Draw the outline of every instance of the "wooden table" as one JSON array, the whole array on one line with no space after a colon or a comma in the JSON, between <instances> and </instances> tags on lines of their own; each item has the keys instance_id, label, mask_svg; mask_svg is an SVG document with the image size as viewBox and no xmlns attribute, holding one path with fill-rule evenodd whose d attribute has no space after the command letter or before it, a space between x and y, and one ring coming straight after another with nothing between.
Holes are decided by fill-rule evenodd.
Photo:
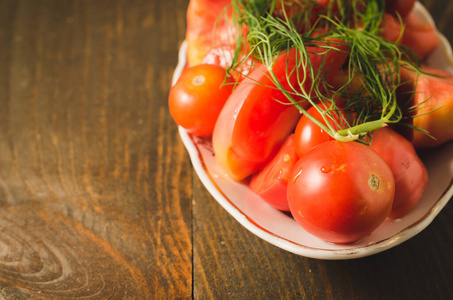
<instances>
[{"instance_id":1,"label":"wooden table","mask_svg":"<svg viewBox=\"0 0 453 300\"><path fill-rule=\"evenodd\" d=\"M447 299L453 296L453 203L448 204L430 226L414 238L390 250L370 257L344 261L326 261L297 256L264 242L242 227L207 192L195 174L167 107L167 98L179 47L185 36L187 0L0 0L0 298L5 299L86 299L258 299ZM441 0L423 0L442 32L453 42L453 2Z\"/></svg>"}]
</instances>

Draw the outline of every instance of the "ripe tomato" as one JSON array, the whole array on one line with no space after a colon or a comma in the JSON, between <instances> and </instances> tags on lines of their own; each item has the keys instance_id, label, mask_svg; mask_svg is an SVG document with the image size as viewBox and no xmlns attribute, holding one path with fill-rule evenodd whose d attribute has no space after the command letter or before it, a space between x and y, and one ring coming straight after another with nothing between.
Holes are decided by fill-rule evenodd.
<instances>
[{"instance_id":1,"label":"ripe tomato","mask_svg":"<svg viewBox=\"0 0 453 300\"><path fill-rule=\"evenodd\" d=\"M176 123L184 128L190 133L199 136L211 136L218 116L226 101L233 89L233 85L234 81L228 76L225 69L219 66L211 65L199 65L184 70L176 84L172 88L169 95L169 106L170 112Z\"/></svg>"},{"instance_id":2,"label":"ripe tomato","mask_svg":"<svg viewBox=\"0 0 453 300\"><path fill-rule=\"evenodd\" d=\"M302 116L299 121L296 127L295 132L295 145L298 156L301 156L317 145L334 139L326 132L309 118L305 116ZM319 121L325 124L325 123L321 115L315 107L312 107L306 111Z\"/></svg>"},{"instance_id":3,"label":"ripe tomato","mask_svg":"<svg viewBox=\"0 0 453 300\"><path fill-rule=\"evenodd\" d=\"M289 208L287 198L287 185L289 174L293 166L296 162L298 158L295 147L294 136L292 133L286 140L276 155L259 171L253 175L249 184L249 188L258 195L265 201L273 207L279 210L285 211L289 211Z\"/></svg>"},{"instance_id":4,"label":"ripe tomato","mask_svg":"<svg viewBox=\"0 0 453 300\"><path fill-rule=\"evenodd\" d=\"M371 148L381 155L392 171L395 181L395 195L392 210L389 216L394 219L402 217L412 210L422 196L428 181L428 176L426 168L418 156L412 144L402 136L390 128L386 127L374 131L371 145Z\"/></svg>"},{"instance_id":5,"label":"ripe tomato","mask_svg":"<svg viewBox=\"0 0 453 300\"><path fill-rule=\"evenodd\" d=\"M423 66L422 71L427 73L420 76L413 70L401 68L401 81L407 83L399 88L401 89L397 96L403 101L407 101L407 95L414 95L409 100L411 101L410 106L419 107L414 117L410 119L413 126L428 131L435 139L417 130L413 130L408 136L415 148L431 148L439 146L453 139L453 124L452 120L453 110L453 75L445 72L439 69ZM412 92L412 94L406 92L408 91Z\"/></svg>"},{"instance_id":6,"label":"ripe tomato","mask_svg":"<svg viewBox=\"0 0 453 300\"><path fill-rule=\"evenodd\" d=\"M403 20L405 27L401 43L406 46L412 50L418 55L421 60L425 59L431 52L435 50L439 43L439 41L434 27L430 24L424 21L414 13L410 12Z\"/></svg>"},{"instance_id":7,"label":"ripe tomato","mask_svg":"<svg viewBox=\"0 0 453 300\"><path fill-rule=\"evenodd\" d=\"M300 116L298 109L292 105L284 105L280 102L289 102L280 90L269 87L273 85L266 67L262 65L250 73L248 77L239 83L231 95L221 113L214 129L213 138L213 146L217 162L229 176L235 180L239 181L247 177L256 171L276 153L289 134L293 131ZM294 51L280 55L275 64L273 70L279 81L289 89L289 85L286 74L287 68L294 68L296 57ZM295 84L294 78L291 83Z\"/></svg>"},{"instance_id":8,"label":"ripe tomato","mask_svg":"<svg viewBox=\"0 0 453 300\"><path fill-rule=\"evenodd\" d=\"M287 137L294 129L300 117L300 113L295 106L281 104L288 102L283 92L279 89L275 89L268 70L262 65L250 72L249 76L239 83L225 105L216 124L213 135L213 146L217 162L232 179L239 181L247 177L256 171L274 155ZM345 44L340 43L337 47L343 51L327 50L320 47L309 47L309 58L318 71L326 76L328 82L334 76L348 56ZM298 66L297 52L295 48L280 54L273 66L273 71L277 79L286 90L291 90L290 86L294 87L304 74L292 71ZM309 77L304 83L307 89L311 87ZM291 70L291 75L286 74ZM300 105L307 105L306 102Z\"/></svg>"},{"instance_id":9,"label":"ripe tomato","mask_svg":"<svg viewBox=\"0 0 453 300\"><path fill-rule=\"evenodd\" d=\"M392 207L395 188L394 178L390 169L379 154L367 146L354 142L345 143L334 140L319 145L308 152L297 161L290 174L288 185L288 200L291 213L297 222L308 232L326 241L337 243L349 243L357 241L368 235L386 219Z\"/></svg>"},{"instance_id":10,"label":"ripe tomato","mask_svg":"<svg viewBox=\"0 0 453 300\"><path fill-rule=\"evenodd\" d=\"M235 49L236 35L234 31L234 26L231 19L231 0L190 0L187 10L187 28L186 32L187 48L187 57L188 65L191 66L202 64L203 58L213 47L222 46L230 46ZM228 18L220 18L221 15L225 17L223 14L228 7Z\"/></svg>"}]
</instances>

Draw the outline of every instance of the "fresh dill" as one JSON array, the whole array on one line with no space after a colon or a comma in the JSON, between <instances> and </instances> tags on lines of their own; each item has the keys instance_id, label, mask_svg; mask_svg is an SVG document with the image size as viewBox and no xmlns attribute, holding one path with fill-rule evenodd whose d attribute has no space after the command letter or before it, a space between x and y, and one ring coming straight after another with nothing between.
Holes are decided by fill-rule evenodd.
<instances>
[{"instance_id":1,"label":"fresh dill","mask_svg":"<svg viewBox=\"0 0 453 300\"><path fill-rule=\"evenodd\" d=\"M417 108L398 103L396 95L398 88L404 84L400 75L400 68L408 68L420 73L420 63L415 55L410 50L396 42L388 41L381 36L381 27L385 6L385 0L336 0L326 1L300 0L296 1L280 0L232 0L233 21L239 34L233 61L230 70L234 70L248 59L265 65L276 88L280 88L290 102L298 108L302 114L310 118L334 138L341 141L357 140L366 144L372 131L393 123L398 123ZM345 44L348 49L348 57L340 73L341 82L335 86L324 77L327 66L315 67L310 60L310 55L322 55L328 51L342 51ZM287 70L287 79L297 72L297 84L285 90L271 69L280 53L296 48L297 54L296 68ZM324 119L324 123L318 121L307 113L305 102L316 107ZM310 50L317 47L316 53ZM244 36L242 28L247 29ZM337 104L340 98L342 105Z\"/></svg>"}]
</instances>

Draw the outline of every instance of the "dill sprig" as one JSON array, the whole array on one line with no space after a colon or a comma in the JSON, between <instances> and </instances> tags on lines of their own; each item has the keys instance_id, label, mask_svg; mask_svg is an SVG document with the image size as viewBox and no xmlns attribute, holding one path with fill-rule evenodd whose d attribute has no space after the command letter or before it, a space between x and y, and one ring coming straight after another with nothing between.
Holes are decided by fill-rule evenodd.
<instances>
[{"instance_id":1,"label":"dill sprig","mask_svg":"<svg viewBox=\"0 0 453 300\"><path fill-rule=\"evenodd\" d=\"M258 61L266 66L275 88L280 89L293 105L335 139L342 141L355 140L369 144L371 132L392 123L397 123L417 107L402 107L397 100L397 90L403 83L400 74L400 68L410 68L420 73L420 63L411 51L398 43L385 40L380 34L385 5L384 0L341 0L331 1L325 6L321 6L315 1L305 0L291 1L292 8L286 0L232 0L233 19L239 28L247 27L246 46L242 44L245 39L240 35L231 68L234 69L248 58ZM333 88L326 80L324 74L325 70L324 66L316 68L309 59L309 55L322 55L328 51L342 51L338 41L347 45L349 49L349 56L346 63L344 84ZM295 72L298 78L297 84L285 90L271 69L280 53L294 48L297 50L297 62L295 68L286 70L288 80ZM317 108L326 123L319 122L306 111L304 101ZM345 106L339 107L335 99L341 99ZM314 47L320 48L314 53L309 50ZM242 56L244 49L248 49L246 54Z\"/></svg>"}]
</instances>

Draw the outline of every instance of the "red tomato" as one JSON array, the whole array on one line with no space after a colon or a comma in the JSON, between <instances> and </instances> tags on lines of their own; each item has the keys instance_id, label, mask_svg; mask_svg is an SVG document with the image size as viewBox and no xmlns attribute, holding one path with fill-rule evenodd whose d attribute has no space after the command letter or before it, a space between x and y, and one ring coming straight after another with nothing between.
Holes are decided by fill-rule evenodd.
<instances>
[{"instance_id":1,"label":"red tomato","mask_svg":"<svg viewBox=\"0 0 453 300\"><path fill-rule=\"evenodd\" d=\"M294 129L300 117L300 113L294 106L281 104L288 101L282 91L274 88L268 72L264 66L260 66L252 71L247 78L237 85L221 113L215 127L213 135L213 146L217 162L230 177L238 181L243 179L256 171L274 155L287 137ZM343 63L348 55L346 51L327 51L319 47L313 47L310 51L310 57L312 64L320 69L321 74L326 74L326 78L331 78ZM293 70L296 65L296 51L293 49L280 55L273 66L273 71L280 83L288 90L290 85L294 86L298 76L304 76L293 71L289 79L287 75L288 70ZM323 71L322 68L329 68ZM314 53L324 53L318 55ZM310 84L307 79L306 84Z\"/></svg>"},{"instance_id":2,"label":"red tomato","mask_svg":"<svg viewBox=\"0 0 453 300\"><path fill-rule=\"evenodd\" d=\"M401 87L398 95L399 101L405 102L409 100L410 102L409 106L419 107L411 120L413 126L428 131L435 139L418 130L414 130L408 134L404 132L412 142L415 148L431 148L439 146L453 139L453 124L452 120L453 110L453 75L445 72L441 70L423 66L422 71L428 73L418 76L417 72L405 68L401 68L401 81L407 83ZM413 95L412 98L407 99L407 95ZM408 91L413 93L407 93Z\"/></svg>"},{"instance_id":3,"label":"red tomato","mask_svg":"<svg viewBox=\"0 0 453 300\"><path fill-rule=\"evenodd\" d=\"M401 43L411 49L419 56L421 60L425 59L431 52L435 50L439 43L439 41L434 27L430 24L422 20L414 13L411 12L403 21L405 25L403 36Z\"/></svg>"},{"instance_id":4,"label":"red tomato","mask_svg":"<svg viewBox=\"0 0 453 300\"><path fill-rule=\"evenodd\" d=\"M302 116L299 121L296 127L295 132L295 145L298 156L301 156L317 145L334 139L326 132L309 118L305 116ZM325 125L325 122L321 115L315 107L311 107L307 112Z\"/></svg>"},{"instance_id":5,"label":"red tomato","mask_svg":"<svg viewBox=\"0 0 453 300\"><path fill-rule=\"evenodd\" d=\"M423 163L418 157L412 144L402 136L389 128L382 128L373 132L371 148L381 155L392 171L395 181L395 195L392 210L389 216L394 219L403 217L406 214L417 204L423 193L427 184L428 178L427 171Z\"/></svg>"},{"instance_id":6,"label":"red tomato","mask_svg":"<svg viewBox=\"0 0 453 300\"><path fill-rule=\"evenodd\" d=\"M296 162L298 158L295 148L294 136L292 133L286 140L278 152L269 163L268 163L259 171L252 176L249 186L251 190L257 194L265 201L276 209L284 211L289 211L289 208L287 198L287 184L290 170Z\"/></svg>"},{"instance_id":7,"label":"red tomato","mask_svg":"<svg viewBox=\"0 0 453 300\"><path fill-rule=\"evenodd\" d=\"M380 155L367 146L354 142L345 143L334 140L319 145L300 158L291 171L288 183L288 200L291 213L297 222L308 232L326 241L337 243L349 243L357 241L367 236L379 226L387 217L392 207L395 188L394 178L390 169Z\"/></svg>"},{"instance_id":8,"label":"red tomato","mask_svg":"<svg viewBox=\"0 0 453 300\"><path fill-rule=\"evenodd\" d=\"M194 66L202 63L203 57L209 52L212 47L221 46L230 46L235 47L236 40L236 34L233 33L234 27L230 18L222 19L219 24L219 17L226 8L231 4L231 0L190 0L187 11L187 24L186 39L188 44L187 49L187 58L189 66ZM213 28L217 29L213 34ZM228 13L231 15L231 8Z\"/></svg>"},{"instance_id":9,"label":"red tomato","mask_svg":"<svg viewBox=\"0 0 453 300\"><path fill-rule=\"evenodd\" d=\"M380 27L382 31L381 36L386 39L390 41L395 42L399 39L401 38L402 30L401 23L396 18L391 15L387 13L384 13L382 21Z\"/></svg>"},{"instance_id":10,"label":"red tomato","mask_svg":"<svg viewBox=\"0 0 453 300\"><path fill-rule=\"evenodd\" d=\"M280 90L268 87L273 85L264 65L254 70L240 83L236 87L221 113L215 127L213 135L213 146L217 161L230 177L238 181L243 179L259 169L278 149L294 128L301 115L294 105L283 105L278 101L289 102ZM278 79L288 87L286 76L286 67L287 61L292 69L295 65L295 56L284 53L278 59L273 69Z\"/></svg>"},{"instance_id":11,"label":"red tomato","mask_svg":"<svg viewBox=\"0 0 453 300\"><path fill-rule=\"evenodd\" d=\"M199 136L211 136L218 116L226 101L233 89L233 81L230 77L226 77L227 74L225 69L221 67L213 65L199 65L184 70L176 84L172 88L169 95L169 106L170 112L176 123L184 128L190 133Z\"/></svg>"}]
</instances>

